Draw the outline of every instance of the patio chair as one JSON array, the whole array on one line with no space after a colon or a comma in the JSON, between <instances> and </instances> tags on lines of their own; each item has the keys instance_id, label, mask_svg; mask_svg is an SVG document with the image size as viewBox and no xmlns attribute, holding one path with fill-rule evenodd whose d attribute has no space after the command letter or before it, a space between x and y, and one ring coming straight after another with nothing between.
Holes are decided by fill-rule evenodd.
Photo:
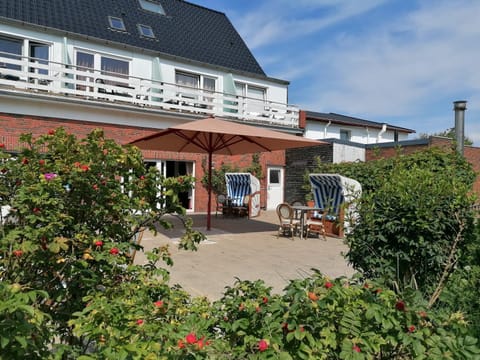
<instances>
[{"instance_id":1,"label":"patio chair","mask_svg":"<svg viewBox=\"0 0 480 360\"><path fill-rule=\"evenodd\" d=\"M276 211L279 219L280 225L278 230L277 239L281 234L285 236L288 234L291 235L293 241L294 234L298 233L299 229L301 231L303 230L298 228L300 228L300 220L294 218L294 212L291 206L287 203L282 203L277 206Z\"/></svg>"},{"instance_id":2,"label":"patio chair","mask_svg":"<svg viewBox=\"0 0 480 360\"><path fill-rule=\"evenodd\" d=\"M327 240L326 237L326 233L324 221L325 221L325 217L323 215L317 216L318 217L313 216L313 211L312 213L311 211L307 213L307 220L305 226L305 236L308 240L309 234L314 233L318 235L318 236L322 235L325 241Z\"/></svg>"}]
</instances>

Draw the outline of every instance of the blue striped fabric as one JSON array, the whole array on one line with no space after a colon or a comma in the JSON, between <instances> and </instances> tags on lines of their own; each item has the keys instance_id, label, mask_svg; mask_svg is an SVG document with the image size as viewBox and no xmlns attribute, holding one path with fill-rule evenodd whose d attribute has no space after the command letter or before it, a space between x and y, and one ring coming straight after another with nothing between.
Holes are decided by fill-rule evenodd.
<instances>
[{"instance_id":1,"label":"blue striped fabric","mask_svg":"<svg viewBox=\"0 0 480 360\"><path fill-rule=\"evenodd\" d=\"M231 199L233 206L242 206L244 199L245 195L251 194L251 190L250 181L251 173L226 173L225 175L227 191L227 196Z\"/></svg>"},{"instance_id":2,"label":"blue striped fabric","mask_svg":"<svg viewBox=\"0 0 480 360\"><path fill-rule=\"evenodd\" d=\"M316 208L317 207L330 210L328 212L330 216L337 216L344 201L343 188L340 175L332 174L310 174L310 182Z\"/></svg>"}]
</instances>

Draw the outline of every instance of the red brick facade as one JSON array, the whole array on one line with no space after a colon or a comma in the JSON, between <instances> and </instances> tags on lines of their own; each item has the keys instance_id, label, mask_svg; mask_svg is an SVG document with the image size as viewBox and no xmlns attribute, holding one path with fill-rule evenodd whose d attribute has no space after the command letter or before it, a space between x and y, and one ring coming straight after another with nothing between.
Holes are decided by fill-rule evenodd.
<instances>
[{"instance_id":1,"label":"red brick facade","mask_svg":"<svg viewBox=\"0 0 480 360\"><path fill-rule=\"evenodd\" d=\"M102 128L107 138L113 139L120 144L126 144L136 139L153 134L158 130L131 126L125 126L56 118L52 118L10 114L0 113L0 143L4 143L7 150L15 150L18 146L18 139L21 134L31 133L35 136L46 134L49 130L61 127L79 137L84 137L95 128ZM207 193L200 181L204 174L202 168L202 160L207 158L205 154L178 153L161 151L143 151L145 160L166 160L195 162L195 176L197 180L195 188L195 212L207 212ZM266 172L267 166L285 166L285 151L275 151L268 153L260 153L260 160L265 178L261 180L261 207L266 206ZM252 160L252 154L230 156L214 155L213 160L217 167L222 163L232 164L241 168L249 166ZM212 210L216 201L212 200Z\"/></svg>"}]
</instances>

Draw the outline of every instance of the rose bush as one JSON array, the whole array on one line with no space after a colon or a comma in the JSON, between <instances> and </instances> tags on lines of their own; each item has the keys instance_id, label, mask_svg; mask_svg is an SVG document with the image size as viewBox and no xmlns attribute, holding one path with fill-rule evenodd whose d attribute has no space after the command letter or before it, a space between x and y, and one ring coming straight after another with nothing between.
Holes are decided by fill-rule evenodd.
<instances>
[{"instance_id":1,"label":"rose bush","mask_svg":"<svg viewBox=\"0 0 480 360\"><path fill-rule=\"evenodd\" d=\"M127 146L123 147L104 137L102 130L95 130L84 139L79 139L59 128L37 138L27 135L22 136L21 140L24 145L17 153L11 154L0 148L0 205L9 212L2 220L0 232L0 280L6 284L19 284L22 290L44 290L49 297L43 301L32 300L32 304L50 317L51 332L59 342L75 346L83 342L74 336L68 323L74 313L85 307L85 297L101 289L114 288L125 279L125 273L131 266L131 253L139 247L135 242L135 235L145 227L156 232L156 225L171 226L163 217L168 213L175 213L182 217L185 212L171 192L160 192L164 180L154 168L146 169L139 149ZM194 248L195 242L202 239L201 235L191 230L190 222L186 221L186 234L181 243L183 247ZM164 205L169 202L168 210Z\"/></svg>"}]
</instances>

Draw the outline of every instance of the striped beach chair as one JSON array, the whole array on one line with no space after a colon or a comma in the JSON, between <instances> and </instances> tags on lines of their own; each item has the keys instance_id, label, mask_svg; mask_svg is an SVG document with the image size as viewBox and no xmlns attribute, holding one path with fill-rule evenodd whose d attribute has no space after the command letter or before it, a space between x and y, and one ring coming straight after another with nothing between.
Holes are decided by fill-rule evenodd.
<instances>
[{"instance_id":1,"label":"striped beach chair","mask_svg":"<svg viewBox=\"0 0 480 360\"><path fill-rule=\"evenodd\" d=\"M354 200L360 196L361 192L361 186L359 182L353 179L342 176L338 174L310 174L309 178L314 201L316 207L324 209L323 214L316 214L316 216L325 220L339 223L340 227L347 231L350 229L352 220L355 216L355 207Z\"/></svg>"},{"instance_id":2,"label":"striped beach chair","mask_svg":"<svg viewBox=\"0 0 480 360\"><path fill-rule=\"evenodd\" d=\"M225 178L227 191L227 195L233 208L237 208L240 210L244 210L249 217L257 217L260 213L260 182L256 177L249 173L226 173Z\"/></svg>"}]
</instances>

